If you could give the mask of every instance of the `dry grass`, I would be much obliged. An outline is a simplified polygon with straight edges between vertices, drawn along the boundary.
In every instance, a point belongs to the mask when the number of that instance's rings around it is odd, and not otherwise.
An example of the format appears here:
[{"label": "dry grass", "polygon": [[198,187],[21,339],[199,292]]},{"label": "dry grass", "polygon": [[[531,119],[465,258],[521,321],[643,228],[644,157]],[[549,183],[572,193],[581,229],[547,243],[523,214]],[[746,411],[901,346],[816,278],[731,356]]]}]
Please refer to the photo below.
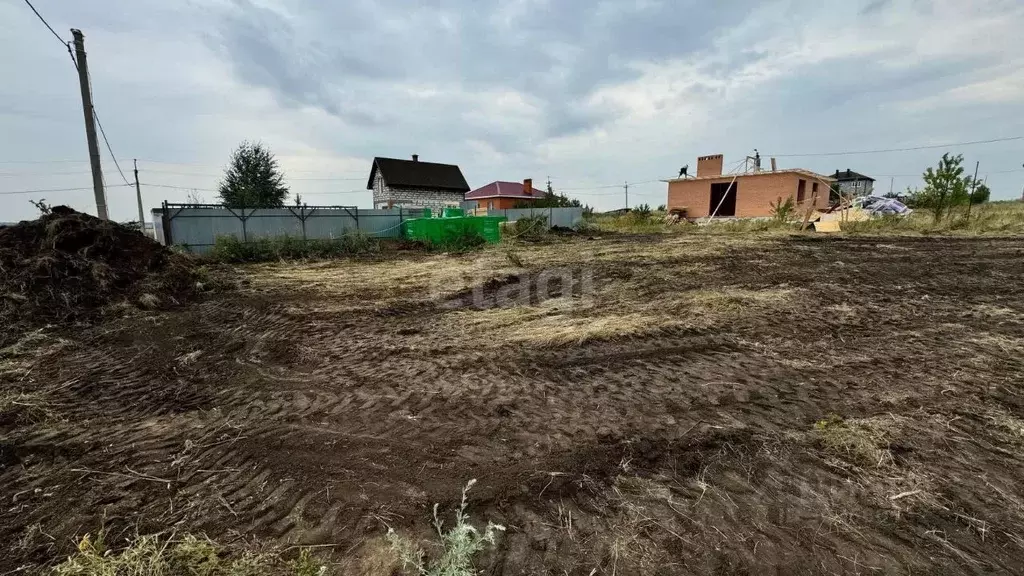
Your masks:
[{"label": "dry grass", "polygon": [[893,433],[900,423],[897,418],[888,415],[859,419],[845,419],[837,415],[833,415],[814,423],[814,434],[821,446],[834,455],[855,466],[866,468],[877,468],[892,465],[894,461],[889,445]]},{"label": "dry grass", "polygon": [[456,311],[444,319],[452,334],[461,334],[475,338],[485,337],[491,341],[518,342],[552,346],[579,345],[592,341],[636,337],[678,327],[706,327],[763,308],[785,305],[791,295],[790,290],[766,290],[758,291],[730,288],[689,291],[668,295],[662,300],[636,299],[636,287],[628,282],[608,282],[594,287],[594,292],[581,298],[553,298],[534,305],[480,310],[470,308]]},{"label": "dry grass", "polygon": [[749,307],[757,307],[761,308],[779,305],[787,301],[792,294],[791,290],[782,289],[757,291],[733,288],[724,288],[717,290],[697,290],[684,293],[681,300],[687,303],[695,312],[710,314],[733,314],[741,312]]},{"label": "dry grass", "polygon": [[1001,409],[999,410],[990,410],[983,416],[991,422],[996,431],[1001,432],[1007,436],[1010,441],[1019,442],[1024,441],[1024,420],[1015,416],[1006,410]]},{"label": "dry grass", "polygon": [[840,225],[844,233],[853,234],[914,235],[940,234],[945,235],[1014,235],[1024,233],[1024,202],[993,202],[972,207],[970,217],[966,213],[966,207],[956,208],[951,217],[936,223],[930,211],[920,210],[915,212],[908,217],[881,217],[859,222],[845,222]]},{"label": "dry grass", "polygon": [[533,306],[523,306],[482,310],[467,310],[455,312],[449,320],[453,326],[474,333],[486,332],[503,340],[517,342],[527,342],[543,345],[578,345],[588,341],[633,336],[664,328],[678,322],[670,318],[634,312],[620,313],[607,310],[603,311],[593,304],[580,304],[569,298],[554,298]]},{"label": "dry grass", "polygon": [[0,392],[0,426],[7,425],[24,426],[42,423],[59,421],[63,419],[60,414],[37,393],[28,393]]},{"label": "dry grass", "polygon": [[0,381],[6,380],[15,381],[23,380],[31,372],[33,364],[43,357],[57,352],[71,344],[69,340],[53,336],[44,329],[40,329],[27,333],[14,343],[0,350]]},{"label": "dry grass", "polygon": [[229,556],[226,550],[207,538],[188,535],[176,539],[173,535],[165,539],[159,535],[140,536],[121,549],[108,549],[102,531],[94,537],[88,534],[79,541],[76,553],[53,569],[55,576],[272,576],[281,575],[304,576],[321,576],[327,572],[327,566],[316,559],[309,549],[301,549],[297,558],[287,562],[276,553],[245,551]]},{"label": "dry grass", "polygon": [[[957,208],[951,217],[936,223],[931,212],[924,210],[919,210],[907,217],[894,216],[878,217],[863,221],[841,222],[843,234],[900,235],[1012,235],[1024,233],[1024,203],[1012,201],[986,203],[972,207],[970,217],[966,213],[966,207]],[[658,218],[643,218],[633,214],[621,216],[595,216],[589,222],[599,230],[611,232],[640,234],[707,235],[740,235],[785,234],[800,233],[800,223],[784,222],[769,218],[758,218],[698,220],[698,224],[689,223],[669,224]]]}]

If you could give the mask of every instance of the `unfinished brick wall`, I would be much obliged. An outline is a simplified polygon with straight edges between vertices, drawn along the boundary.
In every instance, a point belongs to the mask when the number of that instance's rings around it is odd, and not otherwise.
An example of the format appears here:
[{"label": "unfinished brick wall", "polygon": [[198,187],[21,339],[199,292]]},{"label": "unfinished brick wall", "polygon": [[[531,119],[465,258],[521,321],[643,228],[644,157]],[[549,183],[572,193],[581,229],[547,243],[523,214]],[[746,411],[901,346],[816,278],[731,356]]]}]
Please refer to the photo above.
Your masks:
[{"label": "unfinished brick wall", "polygon": [[697,168],[696,177],[702,177],[718,176],[722,174],[724,158],[721,154],[697,157]]},{"label": "unfinished brick wall", "polygon": [[[736,179],[737,187],[735,217],[771,217],[770,203],[776,202],[780,196],[784,201],[790,195],[796,200],[800,179],[805,180],[805,202],[810,202],[813,194],[814,183],[818,182],[816,209],[825,209],[829,202],[829,181],[825,179],[816,180],[809,175],[791,172],[764,172],[757,174],[740,175]],[[690,179],[669,182],[667,205],[668,209],[687,208],[687,216],[691,218],[707,217],[716,207],[710,205],[711,185],[717,183],[727,184],[733,180],[733,176],[723,176],[719,178]]]}]

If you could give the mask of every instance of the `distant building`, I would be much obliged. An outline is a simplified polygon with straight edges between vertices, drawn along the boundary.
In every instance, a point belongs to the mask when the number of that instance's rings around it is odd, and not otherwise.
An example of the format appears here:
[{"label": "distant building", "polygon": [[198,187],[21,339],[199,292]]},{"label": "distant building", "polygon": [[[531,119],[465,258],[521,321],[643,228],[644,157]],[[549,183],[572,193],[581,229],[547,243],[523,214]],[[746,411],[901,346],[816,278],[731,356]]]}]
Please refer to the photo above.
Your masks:
[{"label": "distant building", "polygon": [[829,204],[829,192],[834,179],[803,169],[762,170],[755,167],[753,171],[732,175],[722,173],[724,160],[721,154],[698,157],[696,177],[685,177],[667,180],[668,186],[667,210],[684,210],[687,218],[720,217],[767,217],[772,215],[772,203],[792,197],[800,209],[813,205],[817,209],[825,209]]},{"label": "distant building", "polygon": [[839,190],[847,197],[867,196],[873,192],[874,179],[862,174],[847,169],[844,171],[837,170],[833,176],[837,182],[836,184]]},{"label": "distant building", "polygon": [[532,185],[532,179],[526,179],[521,182],[496,181],[468,193],[465,197],[466,203],[475,203],[475,208],[498,209],[514,208],[518,205],[526,203],[532,203],[545,197],[545,193],[534,189]]},{"label": "distant building", "polygon": [[375,157],[366,187],[373,191],[373,205],[375,209],[395,207],[412,208],[440,208],[452,206],[458,207],[470,189],[459,167],[455,165],[426,162],[420,162],[417,155],[413,155],[411,160]]}]

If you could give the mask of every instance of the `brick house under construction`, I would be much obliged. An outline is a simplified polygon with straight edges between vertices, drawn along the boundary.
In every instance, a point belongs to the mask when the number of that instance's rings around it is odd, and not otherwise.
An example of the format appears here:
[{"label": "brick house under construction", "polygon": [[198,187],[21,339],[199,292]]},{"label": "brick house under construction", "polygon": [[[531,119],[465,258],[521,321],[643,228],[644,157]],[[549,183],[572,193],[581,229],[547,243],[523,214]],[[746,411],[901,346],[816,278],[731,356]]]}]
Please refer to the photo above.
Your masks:
[{"label": "brick house under construction", "polygon": [[799,207],[807,207],[813,198],[815,209],[825,209],[829,203],[829,190],[835,179],[803,169],[763,170],[756,168],[752,171],[733,175],[723,175],[723,155],[699,156],[696,176],[667,180],[668,186],[667,210],[685,209],[687,218],[704,218],[714,213],[715,217],[771,217],[771,203],[792,196]]}]

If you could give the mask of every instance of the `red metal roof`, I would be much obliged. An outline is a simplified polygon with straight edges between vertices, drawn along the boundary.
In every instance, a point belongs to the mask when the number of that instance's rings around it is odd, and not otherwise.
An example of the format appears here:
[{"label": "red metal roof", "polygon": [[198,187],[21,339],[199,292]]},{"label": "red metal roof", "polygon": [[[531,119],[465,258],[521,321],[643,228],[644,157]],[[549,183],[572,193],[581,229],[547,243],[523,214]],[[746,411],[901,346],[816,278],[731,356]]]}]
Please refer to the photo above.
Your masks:
[{"label": "red metal roof", "polygon": [[503,197],[526,199],[538,199],[544,196],[544,191],[533,188],[533,193],[529,195],[524,192],[523,183],[519,182],[496,181],[482,187],[467,193],[465,199],[470,200],[486,198]]}]

